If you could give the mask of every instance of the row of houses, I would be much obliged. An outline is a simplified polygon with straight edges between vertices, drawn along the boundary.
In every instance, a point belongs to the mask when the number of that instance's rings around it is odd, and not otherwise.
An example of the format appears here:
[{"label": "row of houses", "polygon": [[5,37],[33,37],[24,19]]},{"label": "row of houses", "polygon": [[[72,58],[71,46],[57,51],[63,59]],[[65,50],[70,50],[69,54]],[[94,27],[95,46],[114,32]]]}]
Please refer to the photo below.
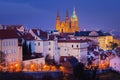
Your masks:
[{"label": "row of houses", "polygon": [[[68,39],[65,37],[59,35],[59,33],[54,31],[54,33],[48,32],[46,32],[40,29],[35,29],[25,30],[24,26],[20,25],[0,25],[0,51],[6,55],[5,58],[5,65],[13,64],[17,63],[21,63],[30,64],[31,61],[29,61],[26,63],[26,60],[31,59],[37,58],[43,60],[39,63],[45,64],[45,58],[48,54],[50,59],[54,59],[56,63],[59,63],[60,59],[60,56],[72,56],[76,57],[80,62],[82,58],[85,57],[86,59],[87,53],[88,42],[91,42],[91,40],[76,40]],[[44,59],[40,58],[43,57]]]},{"label": "row of houses", "polygon": [[[59,64],[61,60],[60,60],[62,56],[66,62],[66,57],[71,57],[71,56],[75,57],[78,61],[83,63],[86,64],[88,63],[88,55],[89,49],[87,49],[91,46],[94,47],[98,46],[102,49],[104,50],[108,49],[108,43],[112,41],[112,37],[110,34],[102,32],[103,31],[84,31],[72,33],[60,33],[57,31],[56,30],[52,31],[44,31],[40,29],[31,29],[27,30],[21,25],[0,25],[0,51],[6,55],[5,60],[5,65],[17,64],[17,63],[21,64],[22,62],[23,66],[29,66],[27,67],[31,68],[33,67],[28,67],[33,64],[37,64],[40,66],[44,64],[45,64],[45,60],[48,55],[50,60],[54,60],[57,64]],[[24,70],[26,70],[25,68]]]}]

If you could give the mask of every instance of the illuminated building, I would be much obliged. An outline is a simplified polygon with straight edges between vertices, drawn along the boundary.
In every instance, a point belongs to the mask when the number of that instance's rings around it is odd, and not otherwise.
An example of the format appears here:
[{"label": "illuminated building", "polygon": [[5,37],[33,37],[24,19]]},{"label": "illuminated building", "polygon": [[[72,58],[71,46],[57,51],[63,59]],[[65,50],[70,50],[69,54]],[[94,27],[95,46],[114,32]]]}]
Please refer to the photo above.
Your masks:
[{"label": "illuminated building", "polygon": [[91,40],[99,43],[99,47],[104,50],[108,50],[109,48],[110,42],[113,42],[113,36],[111,34],[102,32],[103,31],[81,31],[79,32],[75,32],[75,37],[78,39],[90,39]]},{"label": "illuminated building", "polygon": [[75,31],[79,31],[80,30],[78,24],[78,18],[76,14],[75,8],[74,7],[73,13],[71,17],[71,20],[69,20],[68,12],[66,10],[66,14],[65,21],[61,22],[60,19],[59,13],[57,13],[56,22],[56,30],[60,32],[61,33],[74,33]]},{"label": "illuminated building", "polygon": [[[20,64],[22,61],[22,40],[20,35],[17,31],[13,30],[0,30],[0,51],[4,53],[5,55],[5,66],[9,67],[7,66],[11,65],[12,68],[14,64]],[[18,65],[16,65],[17,67],[18,69]]]}]

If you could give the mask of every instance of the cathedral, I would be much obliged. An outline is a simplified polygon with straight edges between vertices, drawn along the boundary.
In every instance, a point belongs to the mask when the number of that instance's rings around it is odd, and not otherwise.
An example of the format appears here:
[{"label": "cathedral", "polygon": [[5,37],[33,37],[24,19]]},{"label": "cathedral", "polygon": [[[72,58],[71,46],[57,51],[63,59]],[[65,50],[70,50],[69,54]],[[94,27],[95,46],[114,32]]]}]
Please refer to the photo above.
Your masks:
[{"label": "cathedral", "polygon": [[60,16],[58,12],[57,11],[56,24],[56,30],[60,32],[61,33],[75,33],[75,31],[80,31],[78,24],[78,17],[77,17],[75,8],[74,7],[73,13],[71,17],[71,19],[69,19],[68,12],[67,10],[66,13],[65,21],[61,22],[60,20]]}]

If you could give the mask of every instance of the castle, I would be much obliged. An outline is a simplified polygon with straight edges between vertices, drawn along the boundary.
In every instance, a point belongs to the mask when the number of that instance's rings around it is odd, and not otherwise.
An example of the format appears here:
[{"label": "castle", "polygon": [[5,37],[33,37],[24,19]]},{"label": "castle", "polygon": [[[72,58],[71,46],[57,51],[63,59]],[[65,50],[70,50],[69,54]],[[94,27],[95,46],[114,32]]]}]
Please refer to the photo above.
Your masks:
[{"label": "castle", "polygon": [[61,33],[74,33],[76,31],[80,31],[78,24],[78,17],[77,17],[75,8],[74,7],[73,13],[70,20],[69,21],[68,11],[66,11],[66,14],[65,21],[61,22],[60,20],[60,16],[58,11],[57,13],[56,22],[56,30],[60,32]]}]

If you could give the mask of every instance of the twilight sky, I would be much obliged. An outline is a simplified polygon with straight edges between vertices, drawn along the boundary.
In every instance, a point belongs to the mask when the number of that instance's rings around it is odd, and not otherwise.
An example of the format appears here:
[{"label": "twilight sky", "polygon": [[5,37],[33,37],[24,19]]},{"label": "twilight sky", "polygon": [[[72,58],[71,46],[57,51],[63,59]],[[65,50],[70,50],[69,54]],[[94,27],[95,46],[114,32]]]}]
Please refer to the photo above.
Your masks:
[{"label": "twilight sky", "polygon": [[74,7],[76,8],[76,12],[79,19],[79,27],[82,29],[93,30],[97,29],[106,30],[108,31],[113,29],[119,31],[120,31],[120,0],[0,0],[0,24],[21,24],[27,27],[28,28],[35,28],[33,27],[40,28],[46,30],[52,29],[51,30],[55,29],[55,23],[57,10],[59,10],[61,20],[64,20],[65,18],[66,10],[68,10],[69,14],[69,18],[72,14],[72,11]]}]

